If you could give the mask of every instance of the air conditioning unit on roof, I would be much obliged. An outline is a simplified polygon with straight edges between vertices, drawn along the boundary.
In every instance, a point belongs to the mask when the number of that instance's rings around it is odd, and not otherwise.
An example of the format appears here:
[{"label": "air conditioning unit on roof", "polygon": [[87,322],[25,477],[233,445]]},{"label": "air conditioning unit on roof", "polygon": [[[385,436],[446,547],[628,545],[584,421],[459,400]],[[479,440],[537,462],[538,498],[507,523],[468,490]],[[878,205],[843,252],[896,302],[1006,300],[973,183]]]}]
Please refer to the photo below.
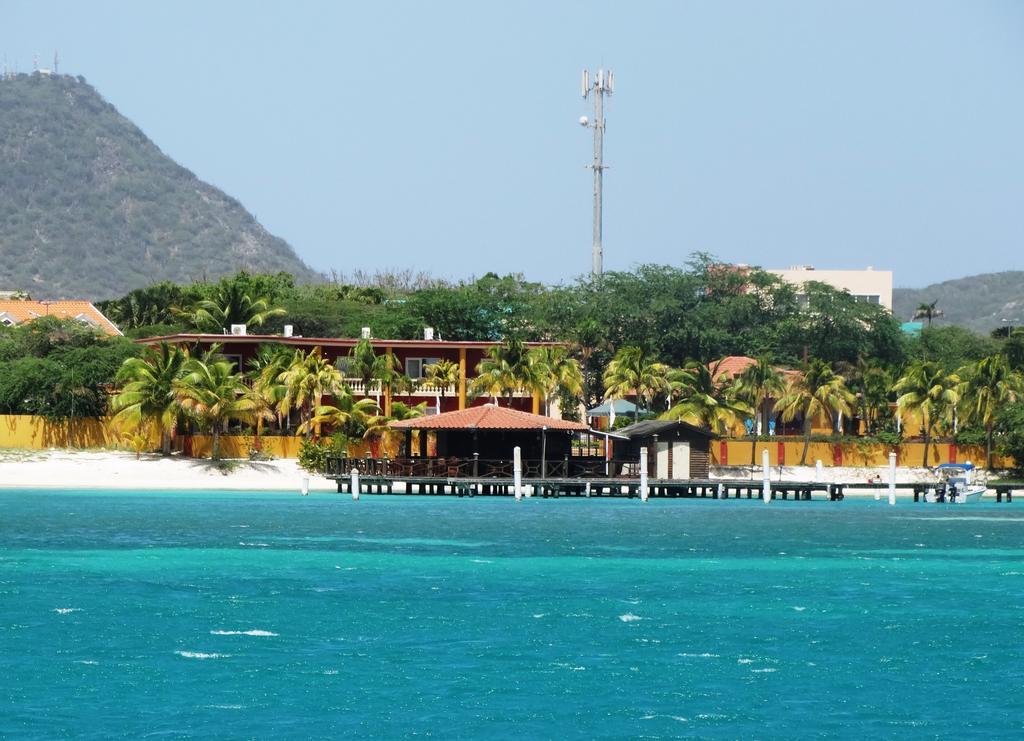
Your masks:
[{"label": "air conditioning unit on roof", "polygon": [[247,333],[247,328],[245,324],[231,324],[230,331],[231,335],[240,336],[245,336]]}]

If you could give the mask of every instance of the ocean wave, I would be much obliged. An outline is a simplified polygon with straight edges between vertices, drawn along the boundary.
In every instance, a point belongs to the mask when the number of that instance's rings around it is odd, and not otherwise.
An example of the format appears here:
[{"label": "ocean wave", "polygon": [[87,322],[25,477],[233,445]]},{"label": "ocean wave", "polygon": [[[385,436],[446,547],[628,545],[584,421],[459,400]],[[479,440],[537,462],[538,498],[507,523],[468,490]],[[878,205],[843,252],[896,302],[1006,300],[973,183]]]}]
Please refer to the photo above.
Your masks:
[{"label": "ocean wave", "polygon": [[231,656],[227,654],[215,653],[207,653],[191,651],[183,651],[179,650],[174,653],[185,658],[190,658],[203,660],[207,659],[226,658]]},{"label": "ocean wave", "polygon": [[751,669],[752,673],[773,673],[778,670],[774,668],[760,668],[758,669]]},{"label": "ocean wave", "polygon": [[621,621],[626,623],[636,621],[643,620],[643,618],[634,614],[630,613],[625,614],[617,616]]},{"label": "ocean wave", "polygon": [[63,614],[67,614],[81,611],[81,608],[53,608],[52,612],[63,615]]},{"label": "ocean wave", "polygon": [[235,630],[214,630],[210,631],[210,635],[241,635],[259,637],[277,637],[279,634],[270,631],[255,629],[241,631]]},{"label": "ocean wave", "polygon": [[248,547],[269,547],[269,543],[249,542],[239,542],[239,546]]},{"label": "ocean wave", "polygon": [[680,657],[691,658],[719,658],[721,655],[705,652],[703,653],[680,653],[676,655]]}]

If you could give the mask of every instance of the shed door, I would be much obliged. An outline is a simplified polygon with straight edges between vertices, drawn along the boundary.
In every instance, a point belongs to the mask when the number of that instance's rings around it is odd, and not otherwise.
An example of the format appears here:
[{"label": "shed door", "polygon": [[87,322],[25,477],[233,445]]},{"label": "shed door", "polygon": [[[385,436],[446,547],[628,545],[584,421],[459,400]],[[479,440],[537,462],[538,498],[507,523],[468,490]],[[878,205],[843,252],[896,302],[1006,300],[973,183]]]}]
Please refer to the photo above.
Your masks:
[{"label": "shed door", "polygon": [[688,479],[690,476],[690,446],[688,442],[675,441],[673,444],[672,457],[672,478],[677,480]]},{"label": "shed door", "polygon": [[655,477],[659,479],[669,479],[669,452],[670,448],[668,442],[658,442],[656,449],[656,472]]}]

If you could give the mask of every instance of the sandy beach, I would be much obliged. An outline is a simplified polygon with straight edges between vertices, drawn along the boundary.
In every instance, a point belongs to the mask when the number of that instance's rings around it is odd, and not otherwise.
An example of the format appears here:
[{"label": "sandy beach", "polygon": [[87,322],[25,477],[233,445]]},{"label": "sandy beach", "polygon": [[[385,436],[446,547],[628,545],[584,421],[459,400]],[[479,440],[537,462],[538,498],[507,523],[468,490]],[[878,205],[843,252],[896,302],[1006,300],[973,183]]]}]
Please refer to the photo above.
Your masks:
[{"label": "sandy beach", "polygon": [[314,491],[336,491],[336,485],[324,477],[312,475],[300,468],[295,459],[278,459],[262,462],[244,460],[226,461],[216,464],[208,460],[185,458],[175,456],[143,455],[137,460],[134,453],[110,451],[37,450],[0,450],[0,488],[64,488],[133,489],[178,489],[283,490],[300,491],[304,477],[309,477],[309,490]]},{"label": "sandy beach", "polygon": [[[299,467],[295,459],[277,459],[269,461],[230,460],[215,464],[208,460],[148,454],[136,459],[134,453],[113,451],[37,450],[0,450],[0,488],[62,488],[198,490],[202,489],[299,491],[306,477],[310,491],[336,491],[336,484],[325,477],[310,474]],[[822,469],[822,482],[863,483],[875,477],[885,483],[888,479],[888,468],[835,467]],[[772,467],[770,476],[773,481],[816,481],[815,467]],[[712,466],[711,479],[761,479],[761,469],[757,467],[752,476],[749,466]],[[920,468],[897,468],[897,483],[934,480],[934,474]],[[872,492],[848,492],[852,496],[862,495],[873,496]],[[901,497],[910,493],[906,490],[901,490]]]}]

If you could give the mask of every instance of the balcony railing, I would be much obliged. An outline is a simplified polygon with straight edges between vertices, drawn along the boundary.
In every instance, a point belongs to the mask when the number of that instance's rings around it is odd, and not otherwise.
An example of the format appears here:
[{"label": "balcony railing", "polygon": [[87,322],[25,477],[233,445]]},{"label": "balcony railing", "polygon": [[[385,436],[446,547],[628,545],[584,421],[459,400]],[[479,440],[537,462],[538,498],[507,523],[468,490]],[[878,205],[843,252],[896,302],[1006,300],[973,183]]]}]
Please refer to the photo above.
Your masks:
[{"label": "balcony railing", "polygon": [[[324,474],[334,477],[348,476],[354,468],[360,475],[391,479],[414,478],[436,478],[513,479],[513,460],[456,457],[364,458],[328,456]],[[602,458],[564,458],[555,460],[522,459],[523,479],[574,478],[604,478],[611,476],[631,478],[638,475],[635,464],[607,461]]]},{"label": "balcony railing", "polygon": [[[411,396],[435,398],[439,393],[446,398],[453,398],[457,396],[458,388],[454,385],[450,385],[441,389],[428,384],[423,380],[414,380],[412,390],[393,391],[393,396]],[[351,390],[354,395],[370,397],[383,396],[382,384],[378,381],[372,381],[368,384],[364,383],[362,379],[354,378],[347,378],[343,381]],[[530,392],[518,391],[512,394],[516,399],[530,396]]]}]

